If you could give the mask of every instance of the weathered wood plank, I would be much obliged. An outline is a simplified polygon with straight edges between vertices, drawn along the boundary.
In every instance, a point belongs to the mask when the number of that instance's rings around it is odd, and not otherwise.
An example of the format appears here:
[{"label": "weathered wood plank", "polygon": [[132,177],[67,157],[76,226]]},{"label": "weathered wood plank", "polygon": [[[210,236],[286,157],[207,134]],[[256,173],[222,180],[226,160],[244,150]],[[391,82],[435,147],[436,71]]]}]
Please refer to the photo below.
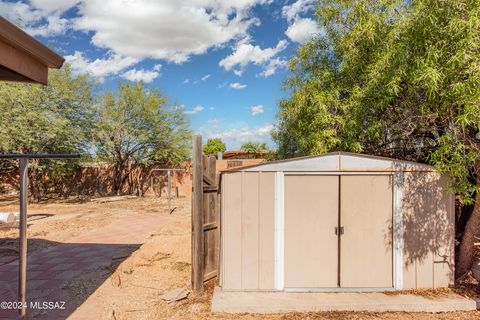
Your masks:
[{"label": "weathered wood plank", "polygon": [[217,276],[218,274],[219,273],[215,270],[216,271],[213,271],[207,274],[205,274],[204,279],[204,281],[207,281]]},{"label": "weathered wood plank", "polygon": [[205,235],[204,237],[205,241],[205,271],[204,269],[205,274],[209,274],[217,270],[217,260],[216,243],[218,240],[214,228],[211,228],[211,224],[215,223],[217,214],[216,207],[216,192],[211,190],[216,187],[216,161],[215,157],[211,156],[209,157],[204,157],[204,181],[207,180],[211,185],[206,188],[204,187],[204,206],[205,210],[204,215],[204,223],[210,228],[204,229]]},{"label": "weathered wood plank", "polygon": [[4,42],[0,42],[0,65],[5,67],[20,75],[20,80],[23,80],[22,76],[26,78],[25,81],[29,81],[28,80],[40,83],[46,85],[48,80],[48,67],[27,53]]},{"label": "weathered wood plank", "polygon": [[212,230],[218,228],[218,226],[216,222],[211,222],[213,223],[204,224],[204,228],[203,226],[204,231],[207,231]]},{"label": "weathered wood plank", "polygon": [[212,156],[208,157],[202,155],[201,148],[201,136],[195,136],[194,141],[193,166],[192,209],[192,284],[194,291],[202,292],[204,282],[218,276],[220,239],[219,224],[220,220],[219,191],[218,183],[219,179],[216,173],[216,158]]},{"label": "weathered wood plank", "polygon": [[193,188],[192,201],[192,225],[193,229],[192,240],[192,286],[194,291],[199,293],[203,292],[204,272],[204,255],[203,206],[203,168],[202,145],[202,141],[201,136],[194,136],[193,157],[193,179],[192,184]]},{"label": "weathered wood plank", "polygon": [[219,189],[215,186],[205,186],[204,184],[203,189],[204,193],[206,193],[217,192],[218,190]]},{"label": "weathered wood plank", "polygon": [[[207,185],[212,186],[216,186],[216,185],[215,181],[210,178],[211,177],[205,176],[204,175],[203,180]],[[205,168],[209,168],[208,166]]]}]

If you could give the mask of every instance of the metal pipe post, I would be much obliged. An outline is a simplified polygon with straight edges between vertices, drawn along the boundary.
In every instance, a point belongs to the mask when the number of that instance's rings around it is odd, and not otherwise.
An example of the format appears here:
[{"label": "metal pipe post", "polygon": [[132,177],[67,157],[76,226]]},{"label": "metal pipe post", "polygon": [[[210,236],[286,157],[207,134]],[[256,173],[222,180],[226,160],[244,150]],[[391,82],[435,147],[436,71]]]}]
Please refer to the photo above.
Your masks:
[{"label": "metal pipe post", "polygon": [[18,290],[18,302],[22,304],[19,310],[20,318],[24,319],[27,315],[26,286],[26,282],[27,278],[26,274],[27,268],[27,216],[28,194],[28,159],[69,159],[80,158],[80,154],[0,154],[0,159],[19,159],[20,171],[20,190],[19,235],[19,267]]},{"label": "metal pipe post", "polygon": [[27,214],[28,192],[28,159],[24,158],[19,159],[20,165],[20,197],[19,238],[20,245],[19,248],[19,271],[18,294],[18,301],[22,303],[22,307],[19,311],[21,318],[25,318],[27,313],[26,304],[26,277],[27,255]]},{"label": "metal pipe post", "polygon": [[167,171],[168,181],[168,200],[169,214],[171,214],[172,213],[171,208],[171,171],[169,170]]},{"label": "metal pipe post", "polygon": [[152,192],[154,192],[154,197],[155,195],[154,184],[153,177],[152,175],[150,178],[150,181]]}]

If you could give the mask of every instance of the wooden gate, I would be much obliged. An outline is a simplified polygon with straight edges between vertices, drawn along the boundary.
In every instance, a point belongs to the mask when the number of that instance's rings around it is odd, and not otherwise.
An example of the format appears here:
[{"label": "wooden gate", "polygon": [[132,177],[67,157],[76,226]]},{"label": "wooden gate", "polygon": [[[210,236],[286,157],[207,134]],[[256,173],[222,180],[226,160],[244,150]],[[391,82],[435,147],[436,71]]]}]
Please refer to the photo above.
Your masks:
[{"label": "wooden gate", "polygon": [[220,208],[219,177],[216,173],[216,158],[212,156],[208,157],[202,155],[202,141],[201,136],[195,136],[193,150],[192,213],[192,286],[195,292],[202,292],[204,282],[214,278],[218,275],[219,266],[220,230]]}]

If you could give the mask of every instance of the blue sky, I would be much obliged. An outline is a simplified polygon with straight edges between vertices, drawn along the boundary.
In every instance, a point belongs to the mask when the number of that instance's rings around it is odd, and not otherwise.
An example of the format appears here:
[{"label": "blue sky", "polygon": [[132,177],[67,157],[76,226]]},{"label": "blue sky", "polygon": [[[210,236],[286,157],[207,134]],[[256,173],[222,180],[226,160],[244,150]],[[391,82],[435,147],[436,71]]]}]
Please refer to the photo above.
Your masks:
[{"label": "blue sky", "polygon": [[99,83],[100,90],[109,89],[115,90],[119,81],[143,81],[148,86],[159,87],[170,99],[170,103],[182,105],[191,123],[192,130],[203,135],[205,140],[211,137],[221,137],[230,149],[238,148],[245,141],[265,142],[274,147],[269,134],[276,121],[277,103],[285,94],[281,89],[282,81],[287,77],[286,62],[299,45],[318,31],[314,21],[314,0],[83,0],[52,0],[0,1],[0,14],[20,26],[26,31],[64,56],[76,72],[89,72]]}]

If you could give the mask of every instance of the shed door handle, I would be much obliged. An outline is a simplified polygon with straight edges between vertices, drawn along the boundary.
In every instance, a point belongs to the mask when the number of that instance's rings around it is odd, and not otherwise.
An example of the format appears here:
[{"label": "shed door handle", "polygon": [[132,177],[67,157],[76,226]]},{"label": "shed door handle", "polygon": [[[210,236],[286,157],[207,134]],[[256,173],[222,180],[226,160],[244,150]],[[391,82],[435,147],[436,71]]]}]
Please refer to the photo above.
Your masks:
[{"label": "shed door handle", "polygon": [[342,226],[340,227],[335,227],[335,235],[340,235],[338,234],[343,235],[344,233],[344,227]]}]

